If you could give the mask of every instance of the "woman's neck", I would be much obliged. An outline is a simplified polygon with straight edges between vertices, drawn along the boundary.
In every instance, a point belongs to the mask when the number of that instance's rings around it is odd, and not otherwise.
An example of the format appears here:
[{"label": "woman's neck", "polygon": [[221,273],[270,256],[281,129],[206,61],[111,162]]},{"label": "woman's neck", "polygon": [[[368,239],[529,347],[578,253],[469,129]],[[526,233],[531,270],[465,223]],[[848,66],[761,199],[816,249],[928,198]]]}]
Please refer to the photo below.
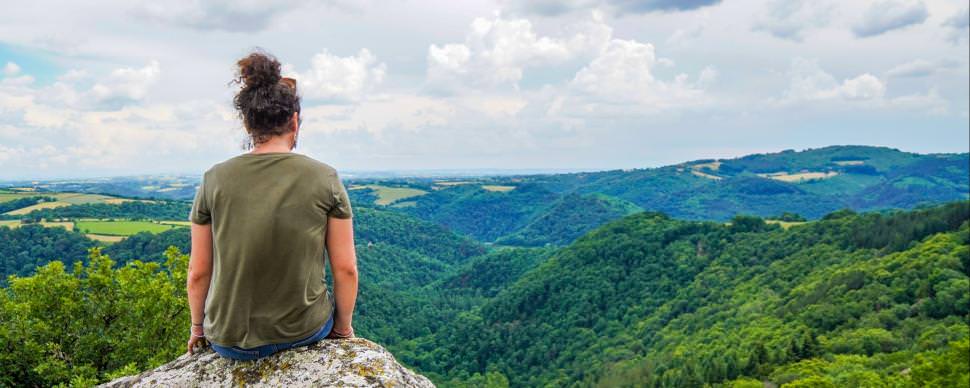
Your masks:
[{"label": "woman's neck", "polygon": [[289,138],[282,136],[278,136],[259,144],[253,147],[250,153],[254,154],[269,153],[273,153],[290,152],[292,148],[291,146],[292,142]]}]

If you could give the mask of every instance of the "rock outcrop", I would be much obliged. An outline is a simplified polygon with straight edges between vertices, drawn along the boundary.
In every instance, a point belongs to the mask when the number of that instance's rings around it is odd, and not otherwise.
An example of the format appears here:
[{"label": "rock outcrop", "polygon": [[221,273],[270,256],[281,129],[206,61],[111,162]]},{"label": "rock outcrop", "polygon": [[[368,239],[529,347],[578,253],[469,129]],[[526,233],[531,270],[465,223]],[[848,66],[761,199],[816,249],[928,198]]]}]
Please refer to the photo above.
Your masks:
[{"label": "rock outcrop", "polygon": [[169,363],[138,375],[124,377],[105,383],[100,387],[154,387],[159,386],[192,387],[227,386],[278,387],[305,386],[322,387],[338,386],[349,387],[434,387],[430,380],[403,367],[381,346],[362,338],[340,340],[323,340],[312,345],[283,351],[257,361],[234,361],[223,358],[210,349],[191,355],[186,354]]}]

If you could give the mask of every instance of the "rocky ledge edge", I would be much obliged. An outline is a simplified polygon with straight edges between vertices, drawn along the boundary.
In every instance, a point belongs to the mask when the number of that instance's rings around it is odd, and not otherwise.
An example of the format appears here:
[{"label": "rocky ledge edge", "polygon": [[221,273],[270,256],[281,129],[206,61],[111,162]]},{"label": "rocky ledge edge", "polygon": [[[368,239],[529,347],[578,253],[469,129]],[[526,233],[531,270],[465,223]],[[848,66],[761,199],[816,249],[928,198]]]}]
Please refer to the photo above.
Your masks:
[{"label": "rocky ledge edge", "polygon": [[99,386],[112,388],[172,386],[184,387],[235,386],[260,387],[301,386],[388,387],[435,387],[429,379],[406,368],[398,363],[392,354],[379,345],[362,338],[335,340],[326,339],[311,345],[287,350],[256,361],[237,361],[226,359],[208,349],[193,355],[185,354],[174,360],[153,370],[113,380]]}]

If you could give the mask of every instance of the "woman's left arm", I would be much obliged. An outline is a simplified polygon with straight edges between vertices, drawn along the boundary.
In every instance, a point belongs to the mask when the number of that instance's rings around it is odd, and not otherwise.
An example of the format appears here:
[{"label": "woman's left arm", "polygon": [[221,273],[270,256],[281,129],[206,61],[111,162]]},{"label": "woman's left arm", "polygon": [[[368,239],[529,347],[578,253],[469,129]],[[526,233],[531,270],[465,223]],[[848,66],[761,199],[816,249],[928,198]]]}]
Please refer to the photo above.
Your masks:
[{"label": "woman's left arm", "polygon": [[202,324],[204,319],[204,310],[205,300],[208,293],[212,271],[212,243],[211,224],[199,224],[191,223],[191,254],[188,268],[187,285],[187,293],[191,319],[190,336],[187,347],[189,353],[193,353],[194,348],[206,345]]}]

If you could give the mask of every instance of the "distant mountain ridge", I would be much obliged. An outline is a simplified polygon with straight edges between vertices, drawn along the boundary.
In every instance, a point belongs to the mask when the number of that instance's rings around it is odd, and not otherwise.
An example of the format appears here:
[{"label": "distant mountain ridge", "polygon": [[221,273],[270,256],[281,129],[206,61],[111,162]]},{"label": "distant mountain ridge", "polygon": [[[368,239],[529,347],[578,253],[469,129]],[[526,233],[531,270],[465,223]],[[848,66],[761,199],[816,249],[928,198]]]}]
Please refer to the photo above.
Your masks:
[{"label": "distant mountain ridge", "polygon": [[514,185],[516,189],[498,192],[468,184],[434,190],[425,195],[405,199],[415,205],[394,209],[447,226],[481,240],[506,243],[527,241],[527,245],[563,244],[608,220],[620,217],[576,217],[568,234],[548,234],[543,238],[521,238],[541,220],[562,219],[563,210],[562,201],[572,201],[572,206],[588,206],[589,195],[595,195],[602,200],[622,201],[649,211],[658,211],[679,219],[724,221],[741,214],[769,217],[789,212],[814,220],[837,210],[873,211],[905,209],[967,199],[970,191],[970,154],[917,154],[884,147],[854,146],[831,146],[817,149],[750,155],[741,158],[700,160],[657,168],[548,175],[534,175],[489,179],[488,185]]},{"label": "distant mountain ridge", "polygon": [[[702,159],[662,167],[553,174],[465,177],[448,179],[428,177],[364,178],[347,180],[354,206],[385,208],[424,219],[484,242],[525,246],[565,245],[589,230],[634,211],[644,210],[661,212],[680,219],[725,221],[739,214],[767,217],[793,212],[808,219],[816,219],[837,210],[874,211],[914,208],[970,198],[970,153],[948,154],[919,154],[886,147],[839,145],[798,151],[790,150],[725,159]],[[34,183],[29,186],[41,194],[46,190],[112,194],[121,196],[191,200],[198,182],[198,177],[160,176]],[[381,193],[379,187],[387,188],[388,193]]]}]

